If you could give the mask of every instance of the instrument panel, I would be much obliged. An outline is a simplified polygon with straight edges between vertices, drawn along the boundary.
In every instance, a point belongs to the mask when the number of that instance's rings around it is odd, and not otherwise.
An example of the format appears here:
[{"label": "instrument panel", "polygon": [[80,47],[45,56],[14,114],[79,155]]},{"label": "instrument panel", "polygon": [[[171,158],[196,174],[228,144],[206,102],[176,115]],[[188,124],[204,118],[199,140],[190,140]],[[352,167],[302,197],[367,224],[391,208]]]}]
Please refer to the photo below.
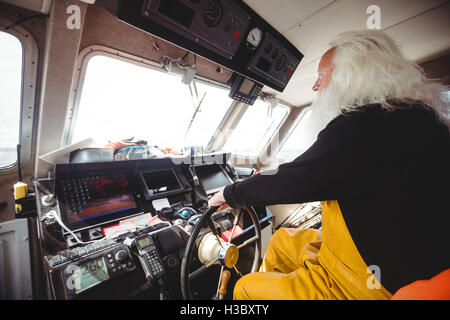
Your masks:
[{"label": "instrument panel", "polygon": [[249,22],[249,18],[243,11],[226,1],[217,0],[195,1],[165,0],[146,0],[142,6],[141,13],[146,18],[183,35],[188,39],[203,46],[227,59],[233,59],[248,28]]},{"label": "instrument panel", "polygon": [[[236,0],[114,0],[114,6],[110,3],[104,6],[120,20],[223,66],[244,77],[260,85],[266,85],[282,93],[303,57],[302,53],[292,45],[289,41],[242,1]],[[100,5],[105,1],[99,0]]]}]

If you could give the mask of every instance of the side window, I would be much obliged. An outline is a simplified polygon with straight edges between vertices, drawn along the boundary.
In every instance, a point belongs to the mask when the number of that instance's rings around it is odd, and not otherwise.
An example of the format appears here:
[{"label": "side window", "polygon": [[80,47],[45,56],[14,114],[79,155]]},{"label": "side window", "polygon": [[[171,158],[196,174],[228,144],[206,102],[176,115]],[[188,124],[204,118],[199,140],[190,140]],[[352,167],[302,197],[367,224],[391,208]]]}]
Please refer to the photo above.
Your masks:
[{"label": "side window", "polygon": [[294,160],[309,148],[314,142],[316,137],[313,137],[312,130],[313,123],[312,122],[312,112],[310,108],[306,108],[306,109],[302,111],[295,127],[291,133],[282,145],[277,154],[276,158],[282,163]]},{"label": "side window", "polygon": [[17,145],[20,141],[20,129],[21,113],[23,73],[23,48],[22,44],[18,38],[8,33],[0,31],[0,125],[0,169],[4,169],[15,165],[17,158]]}]

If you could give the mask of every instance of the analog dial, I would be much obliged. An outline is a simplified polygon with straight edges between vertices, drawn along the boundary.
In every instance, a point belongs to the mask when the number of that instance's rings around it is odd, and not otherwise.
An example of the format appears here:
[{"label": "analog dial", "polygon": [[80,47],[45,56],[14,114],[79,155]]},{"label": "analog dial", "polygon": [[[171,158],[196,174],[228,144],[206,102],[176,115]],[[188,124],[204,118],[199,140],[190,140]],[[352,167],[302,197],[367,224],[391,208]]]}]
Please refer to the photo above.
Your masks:
[{"label": "analog dial", "polygon": [[279,71],[285,66],[286,62],[286,57],[287,56],[283,55],[281,56],[276,60],[275,64],[275,68],[278,72]]},{"label": "analog dial", "polygon": [[218,25],[221,21],[223,14],[223,7],[221,1],[222,0],[208,0],[205,4],[203,11],[203,18],[206,25],[210,27],[214,27]]},{"label": "analog dial", "polygon": [[256,48],[261,42],[263,36],[262,32],[258,27],[257,29],[256,27],[251,30],[250,31],[247,38],[247,43]]}]

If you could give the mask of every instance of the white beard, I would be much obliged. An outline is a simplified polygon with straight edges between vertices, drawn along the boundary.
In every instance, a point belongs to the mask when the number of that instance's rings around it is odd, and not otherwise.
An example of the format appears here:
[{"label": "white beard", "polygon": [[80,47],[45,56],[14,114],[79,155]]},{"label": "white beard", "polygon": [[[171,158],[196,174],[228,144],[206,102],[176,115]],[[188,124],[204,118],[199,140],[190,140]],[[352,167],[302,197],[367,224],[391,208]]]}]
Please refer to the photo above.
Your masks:
[{"label": "white beard", "polygon": [[340,101],[341,103],[343,94],[339,92],[339,88],[331,82],[328,87],[321,93],[314,100],[309,108],[311,111],[309,122],[310,124],[310,138],[313,142],[317,139],[317,135],[327,126],[329,122],[339,115],[341,114]]}]

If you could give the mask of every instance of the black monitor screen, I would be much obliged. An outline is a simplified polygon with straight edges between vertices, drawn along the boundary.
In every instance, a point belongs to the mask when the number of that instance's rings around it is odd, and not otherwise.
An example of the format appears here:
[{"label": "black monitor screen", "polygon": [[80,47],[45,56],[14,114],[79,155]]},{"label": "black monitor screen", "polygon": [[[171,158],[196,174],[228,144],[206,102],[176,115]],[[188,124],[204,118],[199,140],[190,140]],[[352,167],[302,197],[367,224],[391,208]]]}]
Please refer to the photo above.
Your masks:
[{"label": "black monitor screen", "polygon": [[129,183],[125,175],[121,173],[112,173],[105,175],[94,175],[61,179],[58,187],[60,210],[64,221],[73,230],[96,222],[114,219],[125,214],[135,213],[138,208],[133,195],[130,189]]},{"label": "black monitor screen", "polygon": [[211,165],[206,165],[195,167],[195,171],[200,182],[208,194],[219,190],[219,189],[231,184],[233,184],[231,180],[222,169],[219,164],[213,164]]},{"label": "black monitor screen", "polygon": [[177,0],[164,0],[160,2],[159,12],[160,12],[175,21],[188,28],[189,28],[191,24],[195,14],[195,12]]},{"label": "black monitor screen", "polygon": [[153,196],[166,194],[174,192],[174,191],[183,190],[183,187],[177,178],[173,170],[157,170],[159,171],[144,172],[142,175],[144,181],[149,195]]}]

